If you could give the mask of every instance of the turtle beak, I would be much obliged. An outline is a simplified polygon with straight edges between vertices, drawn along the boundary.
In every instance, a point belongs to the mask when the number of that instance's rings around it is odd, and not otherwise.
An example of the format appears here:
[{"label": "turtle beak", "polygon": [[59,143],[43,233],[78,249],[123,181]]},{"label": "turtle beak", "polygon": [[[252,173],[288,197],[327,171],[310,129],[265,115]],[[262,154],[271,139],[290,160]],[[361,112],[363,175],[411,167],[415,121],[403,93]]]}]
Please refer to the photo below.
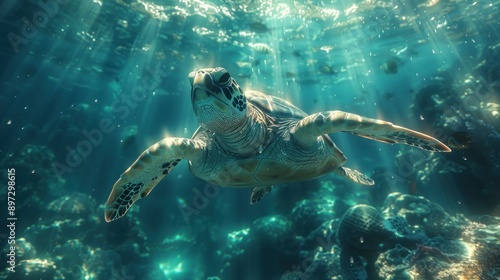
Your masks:
[{"label": "turtle beak", "polygon": [[188,80],[189,79],[191,87],[193,87],[194,79],[196,75],[196,71],[191,72],[188,76]]},{"label": "turtle beak", "polygon": [[209,98],[210,94],[207,90],[204,89],[205,83],[206,74],[204,74],[204,72],[197,71],[193,71],[188,75],[191,85],[191,98],[193,103],[195,100],[199,102],[205,100]]}]

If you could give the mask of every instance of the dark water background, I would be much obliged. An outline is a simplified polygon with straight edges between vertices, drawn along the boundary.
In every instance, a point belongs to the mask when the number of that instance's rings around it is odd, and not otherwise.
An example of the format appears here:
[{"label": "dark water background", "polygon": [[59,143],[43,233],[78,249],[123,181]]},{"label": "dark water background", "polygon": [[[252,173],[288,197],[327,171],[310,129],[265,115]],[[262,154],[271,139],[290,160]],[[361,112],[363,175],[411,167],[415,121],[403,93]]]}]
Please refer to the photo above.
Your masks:
[{"label": "dark water background", "polygon": [[[153,276],[140,276],[142,267],[161,265],[165,279],[204,279],[218,274],[221,268],[219,257],[228,233],[248,227],[259,217],[289,213],[297,201],[317,195],[316,191],[326,184],[337,185],[337,191],[330,199],[341,197],[352,204],[370,201],[375,204],[388,193],[395,191],[423,196],[441,205],[450,213],[462,213],[469,217],[499,214],[500,183],[500,48],[499,1],[493,1],[115,1],[5,1],[0,4],[0,72],[0,156],[2,179],[2,201],[6,199],[7,168],[16,168],[17,238],[28,235],[30,227],[69,207],[64,217],[70,220],[85,212],[96,213],[98,228],[69,233],[70,239],[83,242],[93,235],[102,243],[92,245],[103,252],[102,261],[86,265],[107,268],[123,279],[122,269],[137,280]],[[101,205],[105,202],[114,182],[144,149],[167,136],[191,137],[197,126],[190,102],[190,86],[186,75],[196,69],[217,66],[225,67],[243,88],[252,88],[287,99],[308,113],[327,110],[341,110],[385,120],[429,134],[450,145],[453,151],[450,155],[423,153],[411,147],[384,144],[348,135],[331,135],[348,159],[347,165],[373,177],[377,182],[375,192],[330,175],[317,180],[281,186],[257,205],[249,206],[250,189],[220,189],[193,177],[183,162],[158,185],[151,196],[135,205],[132,220],[103,224]],[[68,249],[63,255],[72,255],[66,279],[76,279],[92,270],[83,266],[78,260],[89,259],[88,253],[75,253]],[[260,279],[268,268],[260,255],[248,257],[248,266],[240,279]],[[203,193],[208,189],[219,193],[188,219],[179,208],[195,203],[197,190]],[[39,257],[56,258],[55,248],[65,243],[63,238],[52,242],[49,237],[45,247],[35,249]],[[152,251],[176,236],[187,244],[159,252]],[[70,199],[77,193],[86,194],[81,206]],[[68,197],[69,202],[60,201],[48,212],[48,204],[62,197]],[[261,276],[249,276],[250,270]]]}]

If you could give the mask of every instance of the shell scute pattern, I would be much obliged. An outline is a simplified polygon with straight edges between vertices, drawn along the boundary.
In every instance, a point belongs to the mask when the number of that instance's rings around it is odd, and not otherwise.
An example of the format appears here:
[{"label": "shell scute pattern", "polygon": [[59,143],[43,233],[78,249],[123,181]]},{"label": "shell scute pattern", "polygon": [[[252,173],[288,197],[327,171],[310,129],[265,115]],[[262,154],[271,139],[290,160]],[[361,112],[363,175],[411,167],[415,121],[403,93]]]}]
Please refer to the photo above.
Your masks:
[{"label": "shell scute pattern", "polygon": [[264,182],[269,181],[273,181],[277,180],[281,176],[289,176],[294,172],[294,168],[290,166],[283,165],[278,161],[267,160],[265,161],[261,161],[258,170],[255,174],[259,181]]},{"label": "shell scute pattern", "polygon": [[291,103],[285,100],[256,91],[250,90],[245,92],[247,100],[266,114],[271,117],[278,118],[290,118],[299,120],[303,118],[308,116],[306,113]]}]

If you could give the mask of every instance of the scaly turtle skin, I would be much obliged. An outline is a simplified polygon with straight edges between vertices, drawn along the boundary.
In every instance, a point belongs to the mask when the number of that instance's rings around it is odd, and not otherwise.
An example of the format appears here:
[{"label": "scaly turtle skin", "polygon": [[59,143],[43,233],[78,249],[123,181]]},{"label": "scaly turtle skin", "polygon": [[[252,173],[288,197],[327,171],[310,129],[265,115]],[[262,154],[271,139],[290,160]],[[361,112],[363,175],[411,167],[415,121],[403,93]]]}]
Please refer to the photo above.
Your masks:
[{"label": "scaly turtle skin", "polygon": [[342,166],[347,160],[327,134],[338,132],[349,132],[356,135],[387,143],[400,143],[415,146],[428,151],[449,152],[449,147],[430,136],[380,120],[371,119],[340,111],[326,111],[308,115],[288,101],[259,92],[250,90],[244,92],[227,71],[221,67],[203,69],[190,73],[192,107],[200,126],[191,139],[170,137],[163,139],[146,150],[139,157],[121,176],[115,184],[106,204],[105,218],[107,222],[123,217],[131,205],[141,198],[146,197],[159,182],[165,176],[183,159],[188,160],[190,171],[196,176],[208,182],[225,187],[254,187],[251,198],[252,204],[258,201],[272,189],[271,185],[308,180],[333,172],[365,185],[373,185],[374,181],[357,171]]}]

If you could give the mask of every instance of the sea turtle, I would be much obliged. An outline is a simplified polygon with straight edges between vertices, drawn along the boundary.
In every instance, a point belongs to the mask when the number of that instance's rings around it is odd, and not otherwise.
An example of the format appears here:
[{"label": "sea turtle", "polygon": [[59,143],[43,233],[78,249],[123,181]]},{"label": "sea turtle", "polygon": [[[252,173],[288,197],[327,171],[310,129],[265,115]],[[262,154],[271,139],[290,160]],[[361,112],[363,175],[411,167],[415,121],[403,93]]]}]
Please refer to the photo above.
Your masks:
[{"label": "sea turtle", "polygon": [[289,102],[277,97],[251,90],[243,91],[226,69],[219,67],[198,70],[190,73],[192,107],[200,126],[191,138],[167,137],[148,148],[120,177],[114,185],[106,204],[105,220],[109,222],[124,216],[127,211],[138,199],[146,197],[159,182],[183,159],[188,160],[189,168],[194,175],[208,182],[224,187],[253,187],[250,200],[252,204],[260,200],[277,184],[313,179],[328,173],[334,173],[365,185],[374,185],[373,180],[357,171],[343,166],[347,159],[327,134],[338,132],[347,132],[370,139],[388,143],[401,143],[415,146],[428,151],[449,152],[449,148],[433,137],[381,120],[372,119],[341,111],[325,111],[309,115]]}]

